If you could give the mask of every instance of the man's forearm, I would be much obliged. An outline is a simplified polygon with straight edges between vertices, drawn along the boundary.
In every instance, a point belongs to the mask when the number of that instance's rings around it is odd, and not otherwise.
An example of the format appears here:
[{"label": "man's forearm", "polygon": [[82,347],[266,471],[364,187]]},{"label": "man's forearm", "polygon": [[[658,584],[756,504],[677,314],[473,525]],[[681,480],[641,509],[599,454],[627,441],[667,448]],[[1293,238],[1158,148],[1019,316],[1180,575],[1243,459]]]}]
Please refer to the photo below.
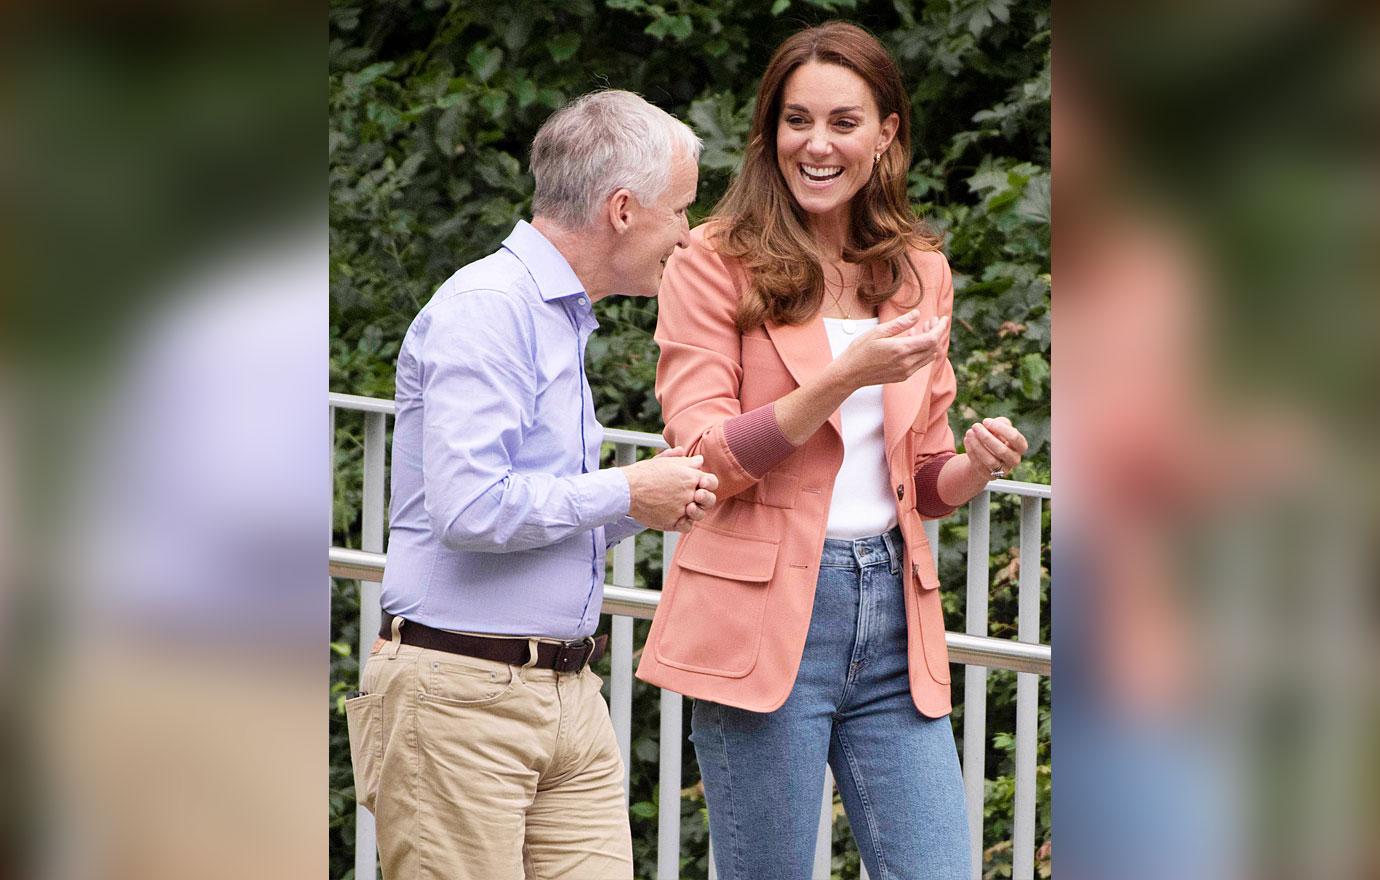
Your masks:
[{"label": "man's forearm", "polygon": [[429,500],[439,495],[428,490],[428,512],[434,530],[448,547],[459,550],[500,553],[526,550],[553,544],[585,531],[618,521],[628,513],[630,500],[627,481],[615,467],[591,473],[559,477],[543,474],[507,473],[471,499],[458,499],[449,505],[433,509]]}]

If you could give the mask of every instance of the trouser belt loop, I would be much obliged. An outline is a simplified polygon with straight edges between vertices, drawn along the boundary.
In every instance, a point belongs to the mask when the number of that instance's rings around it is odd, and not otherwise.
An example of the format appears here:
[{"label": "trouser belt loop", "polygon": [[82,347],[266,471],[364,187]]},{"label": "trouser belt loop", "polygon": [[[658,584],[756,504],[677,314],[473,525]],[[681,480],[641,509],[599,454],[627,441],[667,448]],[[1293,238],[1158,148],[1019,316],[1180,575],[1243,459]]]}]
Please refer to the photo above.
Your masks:
[{"label": "trouser belt loop", "polygon": [[391,621],[391,629],[392,635],[390,643],[390,659],[397,657],[402,644],[401,637],[402,626],[406,621],[400,616],[394,616]]},{"label": "trouser belt loop", "polygon": [[894,529],[882,534],[882,538],[889,556],[889,562],[890,572],[894,574],[898,571],[901,563],[901,554],[898,549],[897,544],[897,540],[898,532]]}]

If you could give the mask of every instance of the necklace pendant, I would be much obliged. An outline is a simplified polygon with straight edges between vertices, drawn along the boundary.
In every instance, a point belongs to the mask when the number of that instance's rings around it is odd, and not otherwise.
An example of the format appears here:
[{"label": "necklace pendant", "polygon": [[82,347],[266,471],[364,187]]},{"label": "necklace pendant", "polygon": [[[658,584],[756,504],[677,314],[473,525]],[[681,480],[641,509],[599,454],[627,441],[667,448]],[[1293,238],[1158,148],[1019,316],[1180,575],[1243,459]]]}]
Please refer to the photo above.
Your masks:
[{"label": "necklace pendant", "polygon": [[842,324],[842,328],[845,334],[852,335],[855,333],[855,326],[851,320],[845,318]]}]

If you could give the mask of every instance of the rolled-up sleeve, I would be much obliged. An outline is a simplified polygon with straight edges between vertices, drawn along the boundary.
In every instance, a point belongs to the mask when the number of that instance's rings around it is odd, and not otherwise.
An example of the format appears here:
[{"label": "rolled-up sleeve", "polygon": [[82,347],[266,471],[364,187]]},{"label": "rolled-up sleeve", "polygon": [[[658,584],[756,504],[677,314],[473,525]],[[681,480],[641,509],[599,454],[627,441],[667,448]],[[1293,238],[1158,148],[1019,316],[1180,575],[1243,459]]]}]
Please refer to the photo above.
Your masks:
[{"label": "rolled-up sleeve", "polygon": [[517,471],[512,463],[536,412],[535,331],[528,305],[513,294],[480,289],[434,309],[418,353],[424,402],[422,457],[425,505],[434,532],[451,549],[487,552],[507,552],[545,546],[587,530],[617,521],[628,513],[630,498],[627,480],[616,468],[566,476]]},{"label": "rolled-up sleeve", "polygon": [[[949,515],[955,508],[944,503],[939,497],[937,487],[938,474],[945,462],[955,455],[955,438],[949,422],[949,411],[956,396],[956,376],[949,356],[949,335],[946,335],[931,381],[927,423],[924,432],[914,448],[914,471],[916,475],[916,509],[925,518],[937,518]],[[952,322],[954,291],[951,270],[942,256],[936,254],[941,266],[937,295],[936,314],[949,317]]]},{"label": "rolled-up sleeve", "polygon": [[718,499],[722,500],[740,493],[758,481],[770,468],[795,450],[778,428],[772,404],[743,413],[739,395],[742,381],[741,336],[735,323],[738,296],[729,267],[705,242],[705,228],[694,230],[689,248],[674,253],[667,265],[660,290],[656,337],[660,350],[655,393],[662,407],[667,443],[685,447],[688,455],[704,455],[706,469],[719,477]]}]

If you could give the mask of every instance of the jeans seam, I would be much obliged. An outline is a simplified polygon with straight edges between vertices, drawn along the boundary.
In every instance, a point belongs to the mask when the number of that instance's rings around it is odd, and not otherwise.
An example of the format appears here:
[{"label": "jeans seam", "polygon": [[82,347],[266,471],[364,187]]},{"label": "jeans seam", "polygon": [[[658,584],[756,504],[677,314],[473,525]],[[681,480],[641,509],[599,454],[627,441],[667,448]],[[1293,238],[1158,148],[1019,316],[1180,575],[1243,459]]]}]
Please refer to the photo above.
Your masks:
[{"label": "jeans seam", "polygon": [[863,779],[863,775],[859,770],[851,747],[844,732],[836,727],[835,732],[838,740],[863,809],[865,824],[872,842],[881,876],[875,880],[889,880],[891,875],[884,855],[881,835]]},{"label": "jeans seam", "polygon": [[730,834],[729,847],[732,860],[732,874],[730,880],[736,880],[745,876],[736,818],[735,799],[736,787],[733,782],[733,775],[729,760],[729,749],[727,745],[724,724],[724,706],[716,704],[714,712],[714,724],[720,757],[718,762],[722,770],[727,789],[725,801],[727,808],[727,825]]}]

